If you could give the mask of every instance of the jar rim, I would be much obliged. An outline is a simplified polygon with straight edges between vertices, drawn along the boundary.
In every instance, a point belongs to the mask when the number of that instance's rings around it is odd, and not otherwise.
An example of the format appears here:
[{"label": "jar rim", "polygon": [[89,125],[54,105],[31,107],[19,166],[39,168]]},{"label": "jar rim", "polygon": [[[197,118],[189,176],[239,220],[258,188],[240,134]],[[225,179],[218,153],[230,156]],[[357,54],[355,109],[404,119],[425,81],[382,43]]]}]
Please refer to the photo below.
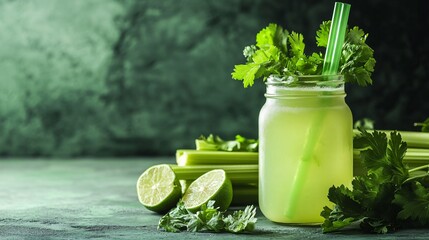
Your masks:
[{"label": "jar rim", "polygon": [[334,75],[300,75],[284,76],[282,77],[274,75],[269,76],[265,84],[268,86],[273,86],[294,87],[323,87],[321,88],[328,87],[333,88],[342,87],[344,84],[344,75],[336,74]]}]

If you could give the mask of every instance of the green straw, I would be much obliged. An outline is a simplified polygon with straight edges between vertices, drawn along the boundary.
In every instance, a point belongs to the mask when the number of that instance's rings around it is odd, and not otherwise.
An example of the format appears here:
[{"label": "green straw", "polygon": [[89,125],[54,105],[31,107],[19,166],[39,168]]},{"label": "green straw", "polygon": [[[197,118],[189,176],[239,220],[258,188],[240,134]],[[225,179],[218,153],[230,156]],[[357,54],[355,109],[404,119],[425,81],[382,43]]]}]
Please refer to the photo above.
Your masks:
[{"label": "green straw", "polygon": [[337,74],[339,66],[341,55],[342,47],[344,42],[347,25],[350,9],[350,4],[340,3],[342,2],[336,2],[335,4],[330,30],[323,66],[322,75],[328,75]]},{"label": "green straw", "polygon": [[[311,161],[314,157],[314,152],[321,133],[322,124],[325,114],[321,114],[319,118],[312,124],[307,133],[307,141],[304,146],[303,154],[298,165],[293,181],[290,195],[287,204],[285,215],[289,218],[293,218],[296,213],[296,207],[309,171],[311,165]],[[334,8],[326,51],[323,68],[322,75],[330,75],[337,74],[338,71],[342,48],[344,41],[348,18],[350,10],[350,5],[336,1]]]}]

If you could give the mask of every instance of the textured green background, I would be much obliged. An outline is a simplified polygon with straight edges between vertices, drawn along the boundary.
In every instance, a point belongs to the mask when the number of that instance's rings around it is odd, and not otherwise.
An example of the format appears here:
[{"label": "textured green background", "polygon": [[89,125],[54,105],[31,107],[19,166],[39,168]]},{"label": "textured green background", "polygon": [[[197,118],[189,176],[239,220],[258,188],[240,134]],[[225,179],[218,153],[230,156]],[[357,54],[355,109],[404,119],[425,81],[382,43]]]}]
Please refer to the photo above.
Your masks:
[{"label": "textured green background", "polygon": [[[315,51],[314,34],[321,21],[330,19],[334,1],[272,0],[163,0],[0,0],[0,156],[83,156],[170,154],[177,148],[191,147],[194,139],[201,134],[216,133],[229,138],[238,133],[251,137],[257,137],[257,115],[264,101],[262,84],[243,90],[241,83],[231,80],[230,74],[234,64],[243,63],[242,48],[254,42],[255,34],[270,22],[275,22],[305,35],[308,51]],[[376,128],[403,129],[414,129],[412,124],[429,116],[429,38],[427,32],[429,28],[428,5],[425,1],[411,1],[407,6],[401,1],[352,1],[349,24],[359,26],[370,33],[368,42],[374,49],[377,62],[373,87],[348,86],[347,101],[356,119],[368,117],[376,120]]]}]

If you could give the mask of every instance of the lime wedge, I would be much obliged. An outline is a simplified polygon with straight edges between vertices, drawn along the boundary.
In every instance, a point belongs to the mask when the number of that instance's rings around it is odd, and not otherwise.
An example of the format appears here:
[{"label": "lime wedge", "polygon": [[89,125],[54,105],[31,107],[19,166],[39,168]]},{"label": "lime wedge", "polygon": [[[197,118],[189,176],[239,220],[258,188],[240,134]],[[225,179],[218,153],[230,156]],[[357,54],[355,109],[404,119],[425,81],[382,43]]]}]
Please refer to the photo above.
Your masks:
[{"label": "lime wedge", "polygon": [[160,165],[156,165],[151,167],[141,174],[137,182],[137,192],[139,200],[147,209],[160,213],[164,213],[175,207],[181,196],[181,186],[175,174],[170,166],[166,164],[162,164]]},{"label": "lime wedge", "polygon": [[185,192],[182,198],[184,205],[189,211],[194,212],[198,211],[202,205],[206,203],[210,200],[215,200],[215,207],[219,207],[220,210],[226,210],[229,206],[232,200],[233,194],[231,181],[227,177],[225,171],[221,169],[217,169],[208,172],[204,174],[191,183]]}]

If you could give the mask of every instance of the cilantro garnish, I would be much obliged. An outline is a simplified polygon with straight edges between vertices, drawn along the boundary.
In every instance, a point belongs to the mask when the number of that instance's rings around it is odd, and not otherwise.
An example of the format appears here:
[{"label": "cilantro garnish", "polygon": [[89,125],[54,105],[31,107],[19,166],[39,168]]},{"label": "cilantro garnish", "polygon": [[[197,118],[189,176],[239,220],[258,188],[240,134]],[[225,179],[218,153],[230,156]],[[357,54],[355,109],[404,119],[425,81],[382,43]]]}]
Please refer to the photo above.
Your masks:
[{"label": "cilantro garnish", "polygon": [[410,226],[427,226],[429,222],[429,172],[420,170],[429,168],[429,165],[410,170],[402,163],[408,145],[402,141],[401,134],[391,131],[389,139],[385,133],[374,131],[370,133],[363,129],[360,129],[359,143],[366,149],[361,152],[362,163],[368,172],[362,176],[356,176],[352,182],[352,190],[342,185],[338,187],[333,186],[329,190],[328,199],[335,204],[333,208],[325,207],[321,214],[325,219],[321,229],[326,233],[339,230],[354,223],[360,223],[361,229],[367,232],[386,233]]},{"label": "cilantro garnish", "polygon": [[[283,77],[305,75],[317,75],[322,73],[323,61],[324,58],[322,53],[313,53],[310,55],[305,55],[305,46],[303,34],[288,31],[280,26],[272,23],[257,34],[256,39],[256,45],[246,46],[243,53],[247,61],[246,64],[235,65],[231,78],[243,81],[244,87],[253,86],[255,79],[261,78],[265,81],[271,75],[279,77]],[[373,57],[373,51],[366,43],[367,34],[357,27],[347,30],[340,62],[339,74],[343,74],[346,82],[353,82],[365,86],[372,83],[371,75],[374,70],[375,60]],[[326,47],[328,40],[330,25],[330,21],[325,21],[320,25],[320,29],[316,33],[316,42],[319,47]]]}]

